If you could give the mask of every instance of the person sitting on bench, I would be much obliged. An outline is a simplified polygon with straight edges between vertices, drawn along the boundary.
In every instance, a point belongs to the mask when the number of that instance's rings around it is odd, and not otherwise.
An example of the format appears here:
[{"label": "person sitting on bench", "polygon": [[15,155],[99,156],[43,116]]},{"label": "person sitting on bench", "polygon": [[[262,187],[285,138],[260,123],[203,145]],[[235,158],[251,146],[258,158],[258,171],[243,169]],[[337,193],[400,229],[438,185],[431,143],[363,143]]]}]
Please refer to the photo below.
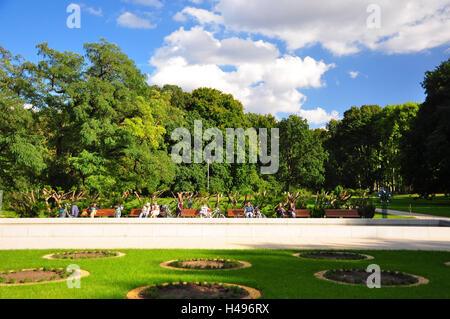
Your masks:
[{"label": "person sitting on bench", "polygon": [[281,202],[279,202],[277,208],[275,210],[277,217],[278,218],[284,218],[285,216],[285,210]]},{"label": "person sitting on bench", "polygon": [[296,218],[296,209],[294,203],[290,203],[290,206],[288,210],[289,217],[294,218]]},{"label": "person sitting on bench", "polygon": [[259,207],[257,206],[255,210],[255,216],[253,217],[258,218],[263,218],[263,216]]},{"label": "person sitting on bench", "polygon": [[247,218],[252,218],[254,217],[254,213],[255,209],[254,208],[251,204],[252,203],[248,202],[246,207],[244,209],[244,216]]},{"label": "person sitting on bench", "polygon": [[156,201],[155,200],[153,207],[152,205],[151,214],[151,218],[155,218],[159,216],[160,212],[160,208]]},{"label": "person sitting on bench", "polygon": [[122,205],[117,205],[115,208],[115,218],[121,218],[121,215],[124,208]]},{"label": "person sitting on bench", "polygon": [[73,204],[71,208],[71,216],[75,218],[79,216],[79,209],[77,205]]},{"label": "person sitting on bench", "polygon": [[179,217],[181,215],[183,207],[183,201],[179,201],[181,202],[177,203],[176,209],[175,211],[176,217]]},{"label": "person sitting on bench", "polygon": [[89,207],[90,213],[90,217],[93,218],[94,218],[98,210],[97,204],[95,203],[94,202],[90,208]]},{"label": "person sitting on bench", "polygon": [[168,206],[164,205],[161,205],[160,208],[160,212],[158,216],[158,218],[166,218],[167,216],[167,214]]},{"label": "person sitting on bench", "polygon": [[139,218],[143,218],[145,215],[145,218],[147,218],[150,212],[150,203],[147,203],[142,209],[140,214],[139,217]]},{"label": "person sitting on bench", "polygon": [[201,218],[206,217],[210,217],[209,209],[210,211],[209,207],[208,207],[206,202],[203,202],[203,205],[200,210],[199,214]]}]

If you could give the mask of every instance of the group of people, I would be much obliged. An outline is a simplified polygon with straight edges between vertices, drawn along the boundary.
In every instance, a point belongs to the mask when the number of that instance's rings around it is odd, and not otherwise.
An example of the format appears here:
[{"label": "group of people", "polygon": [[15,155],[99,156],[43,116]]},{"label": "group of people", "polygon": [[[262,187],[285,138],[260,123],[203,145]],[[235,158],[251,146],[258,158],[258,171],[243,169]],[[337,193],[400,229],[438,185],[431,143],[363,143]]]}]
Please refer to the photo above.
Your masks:
[{"label": "group of people", "polygon": [[[165,205],[159,206],[157,202],[155,201],[152,206],[149,202],[144,205],[138,218],[148,218],[149,216],[152,218],[167,217],[167,209]],[[296,209],[294,203],[290,203],[289,208],[286,210],[280,201],[275,209],[277,218],[296,218]],[[264,216],[258,206],[255,207],[249,201],[244,209],[244,218],[262,218]],[[59,210],[59,217],[63,218],[78,217],[79,215],[79,209],[76,205],[72,205],[69,212],[69,207],[67,204],[66,207]],[[200,208],[199,217],[204,218],[208,218],[212,217],[212,211],[204,201],[202,207]],[[93,202],[88,211],[91,218],[94,218],[98,210],[97,204]],[[121,218],[122,212],[124,208],[122,204],[115,206],[115,218]],[[183,201],[179,201],[177,205],[175,213],[177,218],[179,217],[183,208]]]},{"label": "group of people", "polygon": [[149,201],[141,210],[141,212],[139,216],[139,218],[148,218],[149,216],[152,218],[161,218],[167,217],[167,211],[166,206],[162,205],[160,207],[156,201],[155,201],[152,206]]},{"label": "group of people", "polygon": [[253,205],[249,202],[248,202],[244,209],[244,217],[247,218],[262,218],[263,216],[259,207],[260,206],[253,207]]},{"label": "group of people", "polygon": [[279,202],[277,207],[275,209],[275,213],[276,211],[277,218],[296,218],[296,209],[294,203],[290,203],[289,208],[286,210],[281,202]]}]

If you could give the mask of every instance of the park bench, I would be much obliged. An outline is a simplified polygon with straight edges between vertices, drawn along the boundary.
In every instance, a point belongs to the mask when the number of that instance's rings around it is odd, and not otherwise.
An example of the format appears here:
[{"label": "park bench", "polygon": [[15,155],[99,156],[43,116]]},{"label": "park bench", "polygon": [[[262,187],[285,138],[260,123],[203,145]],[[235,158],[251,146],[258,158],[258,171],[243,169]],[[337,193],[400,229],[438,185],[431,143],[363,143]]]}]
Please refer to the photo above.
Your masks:
[{"label": "park bench", "polygon": [[325,209],[325,216],[328,218],[360,218],[360,216],[357,210],[347,209],[349,210],[339,209]]},{"label": "park bench", "polygon": [[228,209],[228,217],[233,218],[243,218],[244,216],[244,209]]},{"label": "park bench", "polygon": [[296,218],[310,218],[310,213],[308,209],[296,209]]},{"label": "park bench", "polygon": [[[95,215],[95,217],[115,217],[115,210],[113,209],[98,209]],[[90,217],[90,210],[88,209],[83,209],[82,212],[82,217]]]},{"label": "park bench", "polygon": [[142,209],[131,209],[131,211],[128,217],[139,217],[139,216],[141,213]]},{"label": "park bench", "polygon": [[190,218],[197,217],[200,211],[200,209],[182,209],[180,214],[179,217]]}]

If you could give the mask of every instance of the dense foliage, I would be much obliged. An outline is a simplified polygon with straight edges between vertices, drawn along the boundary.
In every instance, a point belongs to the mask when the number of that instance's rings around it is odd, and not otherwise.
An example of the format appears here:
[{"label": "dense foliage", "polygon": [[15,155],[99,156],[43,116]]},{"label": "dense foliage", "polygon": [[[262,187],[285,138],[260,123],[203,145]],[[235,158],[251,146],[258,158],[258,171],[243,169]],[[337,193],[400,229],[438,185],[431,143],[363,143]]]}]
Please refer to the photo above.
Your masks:
[{"label": "dense foliage", "polygon": [[[340,121],[331,120],[325,129],[311,130],[305,120],[294,115],[278,121],[273,115],[245,114],[243,105],[232,96],[211,88],[200,88],[191,92],[185,92],[177,86],[167,85],[163,87],[149,86],[144,75],[119,47],[102,40],[98,43],[84,44],[85,55],[53,50],[45,43],[37,46],[40,59],[38,63],[29,62],[0,47],[0,188],[9,191],[19,204],[20,193],[31,200],[39,201],[36,197],[61,203],[63,196],[71,196],[74,201],[81,194],[119,198],[124,192],[150,195],[159,190],[170,192],[191,191],[217,193],[239,192],[245,194],[267,191],[272,194],[304,188],[314,191],[334,188],[339,185],[354,189],[379,190],[382,186],[397,192],[413,190],[426,194],[450,191],[450,62],[446,61],[433,72],[427,72],[423,86],[428,94],[423,106],[413,103],[400,105],[351,107]],[[211,163],[209,189],[206,178],[208,167],[206,163],[176,164],[171,160],[171,149],[178,142],[171,139],[172,132],[179,127],[187,128],[194,137],[194,120],[202,120],[203,130],[216,127],[226,136],[226,128],[280,128],[279,172],[273,175],[260,174],[261,162],[249,163],[248,154],[245,163]],[[210,142],[203,140],[203,148]]]}]

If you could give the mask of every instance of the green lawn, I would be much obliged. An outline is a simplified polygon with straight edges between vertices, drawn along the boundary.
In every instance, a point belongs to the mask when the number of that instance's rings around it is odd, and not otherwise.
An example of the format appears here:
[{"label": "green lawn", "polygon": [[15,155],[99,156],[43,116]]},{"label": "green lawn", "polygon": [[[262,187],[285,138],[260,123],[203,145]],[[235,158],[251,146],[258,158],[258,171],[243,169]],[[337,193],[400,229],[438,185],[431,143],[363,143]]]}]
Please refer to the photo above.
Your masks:
[{"label": "green lawn", "polygon": [[[78,264],[81,268],[90,272],[90,276],[82,279],[82,289],[68,289],[65,282],[11,287],[0,287],[0,299],[19,298],[125,298],[128,291],[140,286],[173,281],[215,281],[241,284],[260,289],[264,298],[450,298],[450,267],[443,264],[450,259],[450,252],[382,251],[360,251],[374,256],[375,260],[359,261],[329,261],[300,259],[291,255],[295,251],[281,250],[239,250],[229,251],[187,250],[120,250],[128,254],[124,257],[106,259],[67,261],[47,260],[40,258],[45,254],[53,251],[27,250],[29,251],[0,251],[0,271],[24,268],[30,268],[46,266],[65,267],[70,264]],[[382,270],[396,270],[424,276],[430,280],[430,284],[413,287],[389,287],[378,289],[370,289],[364,286],[348,286],[320,280],[312,276],[316,272],[327,269],[339,269],[344,267],[365,268],[370,264],[379,264]],[[253,267],[235,270],[197,271],[181,271],[159,268],[159,263],[175,258],[222,257],[243,260],[252,263]]]},{"label": "green lawn", "polygon": [[450,217],[450,198],[443,195],[437,195],[433,200],[419,199],[415,200],[408,195],[394,195],[392,202],[387,209],[397,210],[402,211],[409,212],[410,208],[409,209],[410,202],[411,204],[412,212],[425,214],[437,216],[441,216]]},{"label": "green lawn", "polygon": [[374,218],[375,219],[407,219],[416,219],[413,217],[407,217],[395,215],[390,215],[384,216],[380,213],[375,213]]}]

